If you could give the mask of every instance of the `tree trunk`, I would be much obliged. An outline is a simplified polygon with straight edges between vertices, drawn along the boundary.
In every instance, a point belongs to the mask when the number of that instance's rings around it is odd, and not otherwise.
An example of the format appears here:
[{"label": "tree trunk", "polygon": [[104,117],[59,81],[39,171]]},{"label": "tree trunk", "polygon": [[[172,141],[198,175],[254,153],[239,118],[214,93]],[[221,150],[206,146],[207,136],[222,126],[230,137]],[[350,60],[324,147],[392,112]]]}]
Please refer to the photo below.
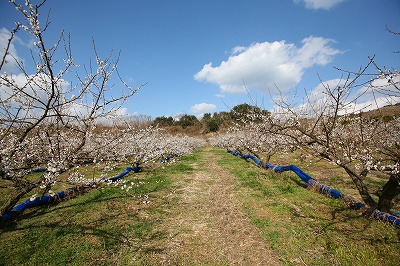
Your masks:
[{"label": "tree trunk", "polygon": [[13,208],[18,202],[22,197],[31,191],[36,187],[32,184],[27,184],[27,185],[15,192],[14,194],[9,197],[7,197],[8,199],[5,204],[1,207],[0,214],[0,216],[2,216],[6,213],[11,211]]},{"label": "tree trunk", "polygon": [[400,177],[397,173],[397,175],[391,175],[388,181],[383,187],[379,194],[379,199],[377,209],[384,212],[389,212],[393,206],[393,199],[399,195],[400,191],[400,185],[399,181]]},{"label": "tree trunk", "polygon": [[375,200],[374,200],[369,192],[367,187],[363,181],[362,176],[357,174],[354,170],[349,167],[345,165],[341,165],[347,173],[351,178],[353,182],[356,186],[359,192],[359,193],[363,200],[365,204],[369,205],[372,208],[376,208],[377,204]]}]

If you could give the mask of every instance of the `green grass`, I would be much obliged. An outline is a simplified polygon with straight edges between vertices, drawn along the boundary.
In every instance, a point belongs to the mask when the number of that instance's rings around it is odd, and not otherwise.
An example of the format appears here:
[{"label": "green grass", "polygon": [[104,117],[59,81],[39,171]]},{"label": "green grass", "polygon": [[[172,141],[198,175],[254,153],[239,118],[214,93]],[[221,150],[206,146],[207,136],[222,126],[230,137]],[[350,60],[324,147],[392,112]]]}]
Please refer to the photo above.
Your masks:
[{"label": "green grass", "polygon": [[[132,187],[127,193],[119,188],[109,187],[93,190],[79,197],[51,206],[27,210],[16,222],[0,231],[0,265],[160,265],[160,256],[171,237],[160,226],[174,208],[180,202],[175,180],[195,174],[196,169],[207,167],[207,158],[202,157],[202,153],[200,149],[191,155],[180,158],[173,164],[160,166],[150,171],[130,175],[125,178]],[[217,163],[236,177],[235,197],[267,246],[276,251],[283,265],[398,265],[399,258],[400,236],[399,230],[389,225],[360,216],[358,212],[350,209],[342,202],[308,190],[296,175],[291,173],[276,174],[270,171],[261,169],[252,163],[233,156],[220,149],[213,148],[212,152],[220,158]],[[323,176],[322,182],[334,188],[350,189],[351,183],[343,177],[341,171],[319,160],[317,164],[321,171],[310,166],[313,171],[312,176],[318,178],[319,174]],[[373,178],[370,182],[380,183],[379,179]],[[84,171],[92,171],[89,166]],[[114,171],[123,171],[123,167]]]},{"label": "green grass", "polygon": [[[75,186],[63,181],[67,180],[71,172],[78,172],[84,175],[88,182],[95,180],[105,173],[101,171],[105,164],[87,164],[81,166],[78,168],[73,168],[66,172],[62,174],[57,178],[59,182],[52,186],[51,190],[54,192],[58,192],[69,188]],[[0,197],[0,206],[4,205],[6,201],[7,195],[10,195],[15,192],[14,188],[9,186],[11,182],[4,180],[0,180],[0,184],[2,197]],[[113,167],[113,169],[107,172],[107,177],[112,177],[118,175],[126,169],[127,165],[118,165],[120,166]],[[37,187],[20,199],[18,203],[21,203],[30,198],[34,194],[38,195],[42,195],[43,189]],[[36,182],[40,181],[45,173],[41,172],[37,173],[29,173],[25,178],[28,180]]]},{"label": "green grass", "polygon": [[0,265],[113,265],[122,261],[128,253],[130,258],[136,252],[140,250],[144,253],[158,249],[158,245],[150,243],[160,241],[166,237],[165,233],[155,229],[156,225],[161,222],[170,204],[163,196],[172,190],[173,186],[169,177],[159,170],[146,173],[132,174],[125,178],[133,188],[127,192],[117,187],[106,187],[97,189],[73,199],[51,206],[26,210],[16,223],[2,229],[0,236]]},{"label": "green grass", "polygon": [[[400,234],[397,229],[392,226],[360,216],[358,212],[348,208],[344,202],[326,197],[318,193],[308,190],[295,174],[289,173],[276,174],[271,171],[258,168],[251,160],[246,161],[220,150],[213,151],[221,158],[219,164],[229,170],[231,174],[236,176],[238,180],[236,191],[237,195],[242,203],[243,211],[246,212],[252,224],[258,228],[261,238],[278,253],[283,265],[398,265],[399,258],[398,251],[400,247]],[[329,185],[335,188],[342,186],[343,177],[336,176],[341,170],[335,169],[329,170],[332,166],[319,161],[318,165],[323,169],[324,176],[331,175],[336,177],[329,179]],[[286,161],[285,165],[292,163]],[[314,173],[318,173],[316,168]]]},{"label": "green grass", "polygon": [[[118,187],[108,186],[93,190],[70,200],[61,202],[55,205],[26,210],[16,222],[0,231],[0,265],[159,265],[158,261],[154,260],[153,254],[159,253],[167,240],[167,232],[157,229],[173,205],[178,203],[178,198],[174,195],[176,188],[170,178],[193,173],[192,164],[200,162],[200,154],[195,152],[191,155],[182,157],[172,164],[163,165],[151,170],[126,176],[127,184],[133,187],[127,192],[122,190]],[[101,174],[99,168],[89,165],[79,168],[80,172],[90,176],[96,177]],[[107,176],[114,176],[126,168],[122,166],[113,169]],[[57,191],[68,187],[58,186]]]}]

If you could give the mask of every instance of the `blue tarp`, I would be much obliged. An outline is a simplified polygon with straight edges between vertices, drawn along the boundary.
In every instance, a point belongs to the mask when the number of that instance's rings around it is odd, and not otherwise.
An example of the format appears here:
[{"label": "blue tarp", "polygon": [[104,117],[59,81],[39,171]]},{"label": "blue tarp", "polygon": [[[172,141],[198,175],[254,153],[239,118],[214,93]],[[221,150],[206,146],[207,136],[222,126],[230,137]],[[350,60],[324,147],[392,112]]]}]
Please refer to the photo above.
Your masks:
[{"label": "blue tarp", "polygon": [[161,160],[161,163],[165,163],[169,161],[171,159],[175,157],[174,155],[170,155],[165,158]]},{"label": "blue tarp", "polygon": [[[330,187],[320,183],[304,172],[301,169],[294,165],[280,166],[274,166],[268,161],[264,166],[261,161],[253,155],[249,154],[243,154],[239,152],[235,152],[229,149],[228,148],[227,152],[235,156],[239,156],[244,159],[252,159],[255,163],[263,168],[272,170],[275,172],[279,173],[287,171],[291,171],[295,173],[307,186],[317,188],[320,193],[336,199],[346,199],[346,201],[350,207],[357,210],[366,207],[366,205],[360,202],[358,202],[346,196],[339,191]],[[388,222],[400,228],[400,217],[387,213],[377,210],[375,210],[372,215],[375,219]]]},{"label": "blue tarp", "polygon": [[[56,200],[60,200],[75,192],[80,188],[87,188],[95,186],[97,182],[85,183],[87,184],[80,185],[58,192],[53,195],[45,195],[39,198],[35,198],[34,200],[29,199],[17,205],[8,213],[4,214],[0,219],[10,221],[14,219],[26,209],[50,204]],[[134,167],[128,167],[122,172],[118,175],[107,179],[102,179],[104,180],[114,182],[122,178],[130,172],[132,171],[136,173],[140,172],[142,170],[138,165]],[[31,172],[42,172],[47,171],[47,168],[39,168]]]}]

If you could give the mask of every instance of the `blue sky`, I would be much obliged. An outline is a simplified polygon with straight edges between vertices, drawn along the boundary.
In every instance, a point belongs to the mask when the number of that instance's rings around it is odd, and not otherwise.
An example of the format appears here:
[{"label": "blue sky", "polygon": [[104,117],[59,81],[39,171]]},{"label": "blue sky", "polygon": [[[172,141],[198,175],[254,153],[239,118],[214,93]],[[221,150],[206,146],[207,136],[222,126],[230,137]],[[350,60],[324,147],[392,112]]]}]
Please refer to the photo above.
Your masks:
[{"label": "blue sky", "polygon": [[[45,35],[49,42],[56,39],[61,30],[71,34],[72,54],[80,65],[88,64],[90,58],[94,58],[91,37],[95,39],[100,55],[106,56],[110,50],[121,51],[119,73],[132,88],[138,84],[147,83],[129,102],[125,107],[126,112],[150,115],[154,118],[163,115],[170,116],[180,113],[199,115],[204,112],[227,111],[238,103],[252,103],[244,88],[244,83],[252,96],[268,109],[272,109],[271,96],[276,94],[275,84],[283,93],[295,87],[298,91],[313,91],[320,83],[318,74],[324,82],[340,78],[341,74],[334,67],[355,71],[368,63],[368,56],[376,55],[376,61],[387,68],[400,69],[400,54],[393,53],[400,50],[400,37],[386,32],[386,24],[394,31],[400,32],[400,1],[396,0],[235,0],[204,0],[200,1],[180,0],[83,1],[79,0],[60,1],[48,0],[42,10],[51,9],[50,18],[51,24]],[[3,0],[0,4],[0,29],[11,30],[14,23],[18,18],[13,6]],[[23,44],[30,42],[21,34],[21,42],[15,42],[15,48],[21,58],[28,55]]]}]

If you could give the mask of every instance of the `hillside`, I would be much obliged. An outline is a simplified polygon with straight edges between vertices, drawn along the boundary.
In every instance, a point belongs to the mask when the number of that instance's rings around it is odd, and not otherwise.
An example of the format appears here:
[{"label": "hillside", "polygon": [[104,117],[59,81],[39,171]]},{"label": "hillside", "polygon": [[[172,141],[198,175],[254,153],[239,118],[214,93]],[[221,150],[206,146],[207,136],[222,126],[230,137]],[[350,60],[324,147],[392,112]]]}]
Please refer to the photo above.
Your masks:
[{"label": "hillside", "polygon": [[400,117],[400,103],[399,103],[395,105],[390,105],[383,107],[382,108],[373,110],[363,113],[366,117],[375,118],[383,117],[385,120],[385,118],[388,119],[398,117]]}]

